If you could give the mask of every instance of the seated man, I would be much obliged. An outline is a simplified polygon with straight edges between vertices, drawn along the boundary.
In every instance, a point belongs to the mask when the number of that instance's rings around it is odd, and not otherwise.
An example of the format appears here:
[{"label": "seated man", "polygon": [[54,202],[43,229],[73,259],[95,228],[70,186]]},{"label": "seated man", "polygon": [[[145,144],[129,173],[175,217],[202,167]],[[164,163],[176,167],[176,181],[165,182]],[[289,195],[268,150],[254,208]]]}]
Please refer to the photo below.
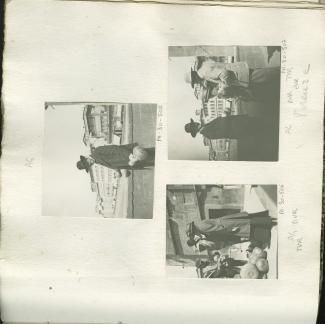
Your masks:
[{"label": "seated man", "polygon": [[[110,145],[100,146],[93,149],[91,155],[87,157],[83,156],[80,156],[80,159],[77,163],[77,168],[89,172],[90,167],[95,163],[99,164],[112,169],[116,171],[119,177],[122,176],[121,170],[142,169],[148,166],[153,166],[155,157],[155,148],[145,148],[141,147],[135,143],[131,144],[121,145]],[[125,176],[129,175],[129,171],[126,171]]]}]

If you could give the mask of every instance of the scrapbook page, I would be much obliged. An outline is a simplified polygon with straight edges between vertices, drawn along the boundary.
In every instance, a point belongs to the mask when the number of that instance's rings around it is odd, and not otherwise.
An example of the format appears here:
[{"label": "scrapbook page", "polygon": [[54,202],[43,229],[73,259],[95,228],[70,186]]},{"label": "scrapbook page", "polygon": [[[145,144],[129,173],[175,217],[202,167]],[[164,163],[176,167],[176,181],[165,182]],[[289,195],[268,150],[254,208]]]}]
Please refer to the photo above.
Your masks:
[{"label": "scrapbook page", "polygon": [[155,323],[217,323],[311,324],[316,322],[320,279],[320,264],[325,44],[321,36],[324,25],[324,10],[261,8],[185,4],[127,3],[95,1],[14,0],[6,3],[5,41],[2,94],[4,127],[1,163],[1,314],[3,323],[121,323],[132,324]]}]

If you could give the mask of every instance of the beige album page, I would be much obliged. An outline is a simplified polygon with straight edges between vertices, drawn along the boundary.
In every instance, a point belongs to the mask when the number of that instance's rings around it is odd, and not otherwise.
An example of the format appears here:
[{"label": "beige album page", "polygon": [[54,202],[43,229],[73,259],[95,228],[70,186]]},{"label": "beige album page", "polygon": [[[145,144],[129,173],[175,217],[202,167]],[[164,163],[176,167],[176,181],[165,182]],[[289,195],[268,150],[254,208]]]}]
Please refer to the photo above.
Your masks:
[{"label": "beige album page", "polygon": [[122,3],[87,1],[14,0],[6,2],[5,41],[2,94],[4,125],[1,166],[1,311],[4,323],[113,323],[138,324],[215,323],[312,324],[316,321],[319,293],[321,213],[325,44],[321,36],[325,26],[324,12],[320,10]]}]

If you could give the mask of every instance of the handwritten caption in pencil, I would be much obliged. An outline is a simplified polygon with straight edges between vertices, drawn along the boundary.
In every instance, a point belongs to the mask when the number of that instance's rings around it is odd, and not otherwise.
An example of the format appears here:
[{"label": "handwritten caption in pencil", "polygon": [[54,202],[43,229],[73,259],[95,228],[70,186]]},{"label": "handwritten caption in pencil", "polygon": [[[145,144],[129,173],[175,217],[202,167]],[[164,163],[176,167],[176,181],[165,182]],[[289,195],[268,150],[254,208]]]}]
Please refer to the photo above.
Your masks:
[{"label": "handwritten caption in pencil", "polygon": [[301,215],[298,208],[295,208],[291,210],[291,218],[290,222],[291,224],[291,228],[289,232],[288,233],[288,239],[294,246],[294,247],[297,252],[301,252],[303,249],[303,238],[300,232]]},{"label": "handwritten caption in pencil", "polygon": [[[310,63],[306,62],[305,64],[297,66],[290,66],[288,59],[288,42],[284,39],[281,44],[281,67],[282,81],[285,86],[284,102],[290,106],[292,112],[292,116],[296,119],[308,116],[308,107],[310,83],[310,73],[312,68]],[[284,126],[285,128],[285,133],[289,135],[293,132],[293,124],[288,124]]]},{"label": "handwritten caption in pencil", "polygon": [[160,104],[158,107],[157,114],[157,122],[156,137],[156,141],[160,142],[162,141],[163,131],[163,108]]},{"label": "handwritten caption in pencil", "polygon": [[[303,238],[301,229],[302,217],[302,216],[298,208],[292,208],[290,211],[290,218],[289,229],[287,233],[287,237],[288,241],[292,244],[296,252],[301,252],[303,249]],[[287,215],[285,206],[286,202],[285,188],[284,185],[279,185],[278,194],[279,215],[282,216]]]}]

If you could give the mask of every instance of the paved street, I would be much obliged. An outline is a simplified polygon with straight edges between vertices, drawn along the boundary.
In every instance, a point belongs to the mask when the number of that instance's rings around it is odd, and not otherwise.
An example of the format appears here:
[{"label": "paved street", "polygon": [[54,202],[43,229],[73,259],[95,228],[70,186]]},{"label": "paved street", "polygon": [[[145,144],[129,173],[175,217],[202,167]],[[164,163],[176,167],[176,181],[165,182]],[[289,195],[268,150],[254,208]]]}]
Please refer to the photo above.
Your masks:
[{"label": "paved street", "polygon": [[[131,171],[133,172],[128,179],[128,205],[127,218],[144,218],[149,219],[153,217],[153,205],[154,183],[154,167],[148,169]],[[129,110],[130,114],[129,123],[129,127],[130,131],[128,140],[131,142],[136,142],[140,145],[146,147],[155,147],[156,118],[157,108],[156,104],[131,104]]]},{"label": "paved street", "polygon": [[[115,213],[115,217],[124,218],[132,218],[149,219],[153,217],[153,205],[154,183],[154,167],[153,167],[142,170],[134,170],[129,177],[123,177],[119,179],[119,183],[117,197],[117,203]],[[124,118],[124,126],[122,144],[133,143],[137,143],[144,147],[155,147],[155,141],[156,120],[157,106],[154,104],[129,104]]]}]

